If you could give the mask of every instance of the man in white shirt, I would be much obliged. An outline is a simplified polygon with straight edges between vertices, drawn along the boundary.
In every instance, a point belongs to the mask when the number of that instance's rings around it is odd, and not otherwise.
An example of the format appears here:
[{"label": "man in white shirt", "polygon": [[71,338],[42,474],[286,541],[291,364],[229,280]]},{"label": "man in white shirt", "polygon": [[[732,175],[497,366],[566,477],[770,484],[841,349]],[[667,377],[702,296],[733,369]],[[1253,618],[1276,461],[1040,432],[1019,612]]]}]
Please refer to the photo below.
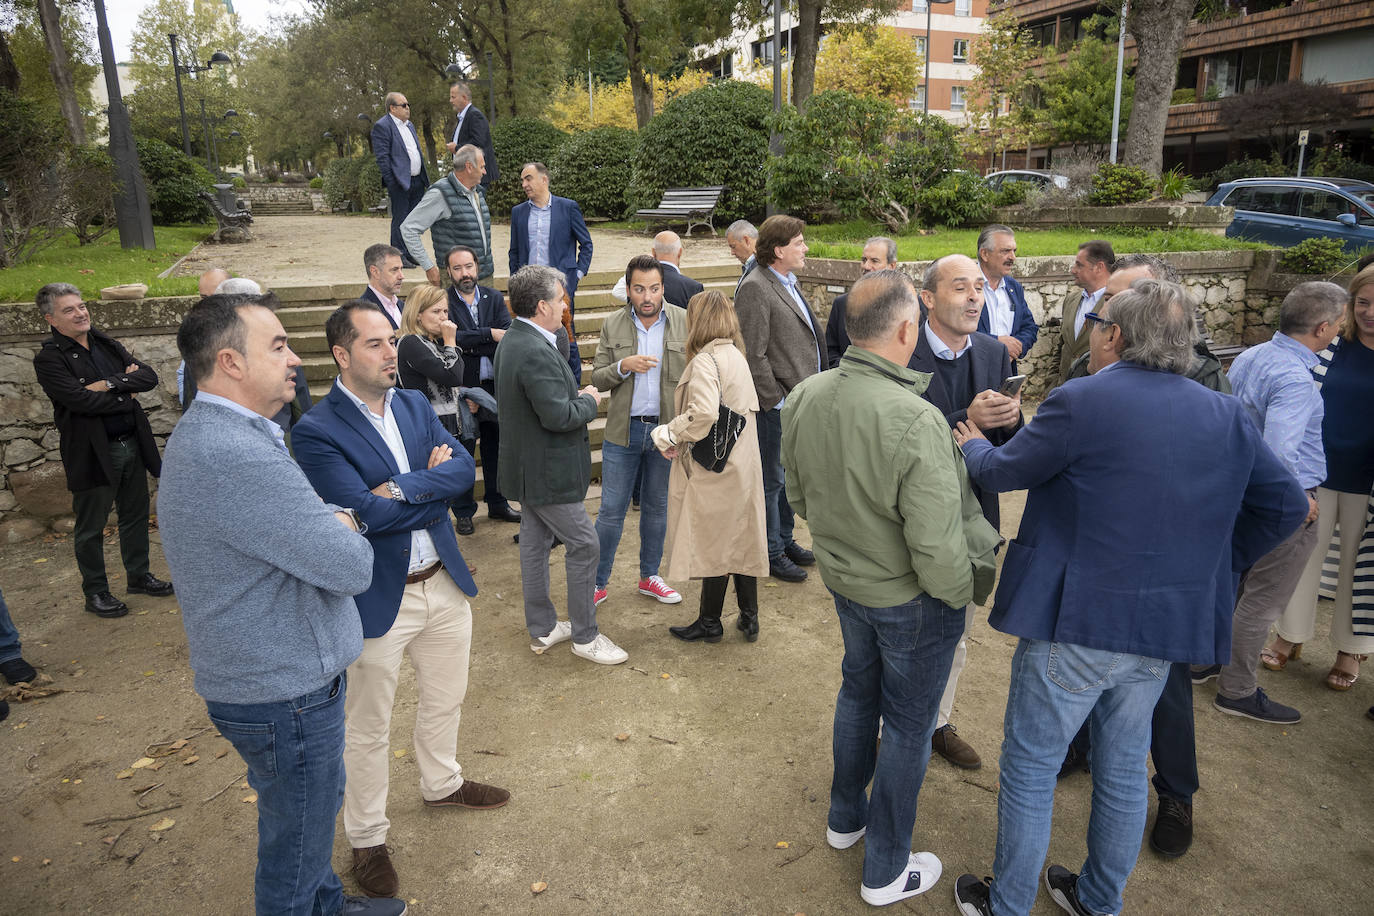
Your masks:
[{"label": "man in white shirt", "polygon": [[368,247],[364,253],[364,264],[368,279],[368,286],[359,297],[379,305],[394,330],[399,329],[405,300],[398,295],[404,280],[402,252],[392,246],[378,243]]},{"label": "man in white shirt", "polygon": [[391,92],[386,95],[387,112],[373,126],[371,132],[371,146],[381,174],[383,183],[389,194],[391,215],[391,247],[403,250],[400,228],[429,185],[417,132],[410,120],[410,106],[403,93]]},{"label": "man in white shirt", "polygon": [[1111,243],[1104,240],[1095,239],[1084,242],[1079,246],[1071,271],[1077,290],[1071,290],[1061,303],[1061,322],[1060,385],[1069,378],[1070,367],[1077,358],[1088,351],[1092,324],[1084,317],[1090,312],[1095,312],[1102,300],[1115,258]]},{"label": "man in white shirt", "polygon": [[994,224],[983,228],[977,243],[977,258],[984,280],[985,305],[977,326],[977,330],[995,337],[1007,347],[1014,371],[1016,361],[1028,353],[1038,337],[1038,327],[1029,310],[1023,288],[1010,274],[1014,267],[1017,248],[1014,232],[1010,227]]}]

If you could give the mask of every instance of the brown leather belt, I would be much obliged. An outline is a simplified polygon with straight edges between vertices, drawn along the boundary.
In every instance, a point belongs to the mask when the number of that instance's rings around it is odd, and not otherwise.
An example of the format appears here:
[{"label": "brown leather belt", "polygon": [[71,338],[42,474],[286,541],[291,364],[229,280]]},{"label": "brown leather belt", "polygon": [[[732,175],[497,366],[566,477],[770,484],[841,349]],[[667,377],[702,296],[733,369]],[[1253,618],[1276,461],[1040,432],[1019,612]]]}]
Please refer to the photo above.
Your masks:
[{"label": "brown leather belt", "polygon": [[407,575],[406,580],[406,585],[419,583],[427,580],[434,576],[439,570],[443,568],[442,561],[435,561],[432,565],[416,572]]}]

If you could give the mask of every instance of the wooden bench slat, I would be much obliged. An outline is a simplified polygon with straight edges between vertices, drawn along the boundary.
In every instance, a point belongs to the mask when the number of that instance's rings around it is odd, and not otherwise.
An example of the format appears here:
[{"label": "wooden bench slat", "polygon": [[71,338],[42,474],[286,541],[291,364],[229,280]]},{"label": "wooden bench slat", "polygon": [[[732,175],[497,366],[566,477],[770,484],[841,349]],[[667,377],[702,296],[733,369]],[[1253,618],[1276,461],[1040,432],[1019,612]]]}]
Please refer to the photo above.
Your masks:
[{"label": "wooden bench slat", "polygon": [[[640,209],[634,215],[638,219],[650,220],[683,221],[687,223],[686,235],[690,235],[695,225],[704,225],[711,229],[712,235],[716,234],[713,222],[714,211],[726,190],[726,186],[708,186],[704,187],[672,188],[666,189],[657,208]],[[705,219],[696,219],[702,215]]]}]

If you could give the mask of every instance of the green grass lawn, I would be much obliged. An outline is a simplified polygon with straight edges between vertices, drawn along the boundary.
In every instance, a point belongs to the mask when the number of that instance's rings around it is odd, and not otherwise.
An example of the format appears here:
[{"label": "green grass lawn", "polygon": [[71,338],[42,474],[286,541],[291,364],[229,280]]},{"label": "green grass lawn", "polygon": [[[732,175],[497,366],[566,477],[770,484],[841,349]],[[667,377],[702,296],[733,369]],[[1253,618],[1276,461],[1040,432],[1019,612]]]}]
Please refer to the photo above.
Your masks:
[{"label": "green grass lawn", "polygon": [[[1016,233],[1019,257],[1074,255],[1079,244],[1090,238],[1101,238],[1110,241],[1116,253],[1226,250],[1273,247],[1223,237],[1190,229],[1165,230],[1115,231],[1084,229],[1058,229],[1054,230],[1023,230]],[[890,235],[880,225],[861,221],[850,221],[843,223],[807,226],[805,233],[812,257],[856,260],[861,257],[864,239],[879,235]],[[974,256],[978,229],[941,230],[929,235],[905,235],[896,237],[899,261],[927,261],[947,254],[961,252]]]},{"label": "green grass lawn", "polygon": [[154,231],[157,248],[151,251],[138,248],[127,250],[121,248],[117,232],[112,232],[89,246],[79,246],[74,236],[67,235],[40,251],[25,264],[0,270],[0,302],[32,302],[38,289],[49,282],[68,282],[78,286],[88,300],[98,298],[100,288],[129,283],[147,283],[150,296],[188,295],[197,292],[197,277],[157,279],[158,275],[170,267],[213,232],[214,224],[155,227]]}]

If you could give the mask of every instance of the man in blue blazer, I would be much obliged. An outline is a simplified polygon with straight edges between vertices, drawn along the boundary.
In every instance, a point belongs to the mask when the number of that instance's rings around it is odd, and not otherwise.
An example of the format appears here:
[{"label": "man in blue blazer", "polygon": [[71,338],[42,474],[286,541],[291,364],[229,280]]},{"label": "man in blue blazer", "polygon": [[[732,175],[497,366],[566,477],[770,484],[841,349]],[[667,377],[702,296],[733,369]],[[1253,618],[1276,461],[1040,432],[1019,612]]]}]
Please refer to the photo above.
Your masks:
[{"label": "man in blue blazer", "polygon": [[346,700],[344,827],[353,851],[353,871],[361,888],[371,896],[394,896],[399,885],[386,847],[390,717],[403,654],[410,654],[419,694],[414,734],[421,795],[426,806],[500,807],[510,798],[506,790],[464,779],[455,755],[460,714],[467,685],[472,623],[469,598],[478,592],[446,518],[448,502],[473,484],[474,461],[442,427],[423,393],[396,389],[396,354],[393,329],[376,305],[355,299],[336,310],[326,322],[326,338],[340,373],[332,390],[294,429],[295,450],[300,466],[323,500],[357,509],[374,554],[371,586],[355,598],[363,629],[363,652],[348,669],[349,689]]},{"label": "man in blue blazer", "polygon": [[1031,911],[1050,839],[1055,782],[1065,748],[1084,720],[1092,718],[1094,803],[1082,875],[1052,864],[1043,876],[1054,902],[1073,913],[1121,913],[1123,890],[1138,856],[1147,810],[1146,755],[1150,745],[1152,713],[1173,660],[1212,664],[1229,659],[1231,616],[1239,573],[1293,532],[1307,516],[1306,493],[1269,448],[1237,399],[1205,389],[1184,376],[1193,359],[1194,312],[1177,284],[1143,279],[1112,299],[1110,319],[1094,321],[1092,348],[1118,349],[1121,360],[1053,390],[1030,423],[1004,446],[994,447],[967,421],[955,430],[973,478],[986,490],[1030,490],[1018,537],[1009,544],[989,623],[1020,639],[1013,658],[1001,764],[997,850],[992,884],[970,874],[957,879],[955,896],[964,914],[1023,914]]},{"label": "man in blue blazer", "polygon": [[1013,230],[1007,226],[994,224],[983,229],[977,241],[977,257],[985,282],[984,289],[985,305],[977,327],[978,331],[995,337],[1008,347],[1014,371],[1016,362],[1030,351],[1038,338],[1038,327],[1028,307],[1023,287],[1009,272],[1014,268],[1017,247]]},{"label": "man in blue blazer", "polygon": [[[392,247],[404,252],[405,246],[399,228],[429,186],[417,131],[410,119],[410,105],[403,94],[391,91],[386,97],[387,112],[373,126],[371,132],[371,146],[390,200],[391,218],[390,242]],[[412,261],[405,266],[416,266]]]}]

